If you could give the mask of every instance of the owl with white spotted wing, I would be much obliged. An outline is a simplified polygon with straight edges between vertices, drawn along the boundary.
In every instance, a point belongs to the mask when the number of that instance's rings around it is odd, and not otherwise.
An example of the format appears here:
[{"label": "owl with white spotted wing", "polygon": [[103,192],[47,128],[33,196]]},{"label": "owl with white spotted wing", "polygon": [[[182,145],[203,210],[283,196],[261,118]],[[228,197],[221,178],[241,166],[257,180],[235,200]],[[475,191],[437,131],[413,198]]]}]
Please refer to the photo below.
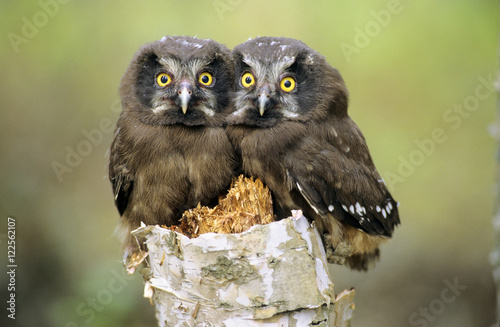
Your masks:
[{"label": "owl with white spotted wing", "polygon": [[275,213],[279,219],[291,216],[291,210],[301,209],[306,217],[313,220],[323,237],[329,260],[333,262],[344,262],[354,269],[365,270],[379,257],[379,245],[392,236],[395,226],[399,224],[398,203],[394,200],[376,169],[363,135],[358,127],[348,115],[348,92],[340,73],[328,64],[324,57],[300,41],[286,38],[260,37],[239,45],[232,50],[236,68],[234,103],[234,112],[227,116],[227,132],[240,157],[241,167],[245,174],[260,178],[272,191]]}]

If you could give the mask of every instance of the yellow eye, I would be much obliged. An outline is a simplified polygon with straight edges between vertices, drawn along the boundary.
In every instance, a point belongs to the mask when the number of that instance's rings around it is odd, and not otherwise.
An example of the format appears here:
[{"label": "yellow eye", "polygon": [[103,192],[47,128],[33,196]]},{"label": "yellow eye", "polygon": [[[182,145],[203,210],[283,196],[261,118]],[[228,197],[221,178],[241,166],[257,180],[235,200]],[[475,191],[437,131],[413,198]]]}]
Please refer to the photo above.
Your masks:
[{"label": "yellow eye", "polygon": [[156,82],[160,87],[165,87],[169,85],[172,81],[171,76],[166,73],[161,73],[157,75]]},{"label": "yellow eye", "polygon": [[243,74],[241,80],[241,84],[246,88],[247,88],[255,84],[255,79],[252,73],[248,72],[247,72]]},{"label": "yellow eye", "polygon": [[199,81],[202,85],[209,86],[213,83],[213,77],[211,73],[207,72],[203,72],[199,77]]},{"label": "yellow eye", "polygon": [[290,92],[294,90],[296,86],[296,82],[294,78],[289,76],[290,77],[284,77],[281,81],[280,85],[282,90],[286,92]]}]

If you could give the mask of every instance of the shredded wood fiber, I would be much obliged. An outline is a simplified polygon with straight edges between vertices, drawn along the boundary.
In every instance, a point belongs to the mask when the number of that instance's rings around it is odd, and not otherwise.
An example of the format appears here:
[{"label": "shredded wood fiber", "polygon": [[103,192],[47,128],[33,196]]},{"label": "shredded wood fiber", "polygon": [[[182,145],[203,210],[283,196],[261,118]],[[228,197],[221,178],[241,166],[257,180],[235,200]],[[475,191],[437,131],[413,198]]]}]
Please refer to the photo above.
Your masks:
[{"label": "shredded wood fiber", "polygon": [[241,175],[234,179],[230,189],[225,198],[221,200],[217,206],[213,208],[197,205],[199,207],[185,211],[179,225],[177,226],[165,227],[183,234],[191,238],[195,238],[201,234],[208,233],[218,233],[222,234],[239,233],[246,231],[251,227],[258,224],[264,225],[274,221],[271,195],[269,190],[259,179],[247,178]]}]

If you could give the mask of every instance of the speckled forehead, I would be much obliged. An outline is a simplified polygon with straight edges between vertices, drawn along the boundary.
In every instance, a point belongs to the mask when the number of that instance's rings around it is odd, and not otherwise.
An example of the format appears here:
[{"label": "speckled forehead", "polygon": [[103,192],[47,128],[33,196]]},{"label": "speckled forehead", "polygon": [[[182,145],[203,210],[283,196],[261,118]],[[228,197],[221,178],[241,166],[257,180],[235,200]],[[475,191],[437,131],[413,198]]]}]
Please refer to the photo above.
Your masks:
[{"label": "speckled forehead", "polygon": [[296,57],[289,55],[285,55],[281,57],[271,58],[273,57],[265,58],[257,58],[251,55],[244,55],[243,60],[247,65],[251,67],[255,75],[256,75],[257,81],[261,82],[266,80],[269,81],[274,81],[278,80],[280,75],[295,62]]},{"label": "speckled forehead", "polygon": [[199,72],[204,69],[209,65],[210,61],[202,59],[193,59],[186,62],[182,62],[178,59],[173,57],[160,57],[159,62],[164,68],[164,69],[173,74],[175,78],[188,78],[195,79]]},{"label": "speckled forehead", "polygon": [[[201,48],[205,45],[201,43],[206,43],[209,41],[206,39],[194,39],[180,38],[179,38],[171,40],[176,43],[177,43],[181,46],[191,48],[201,49]],[[169,38],[168,37],[164,37],[159,41],[165,42],[169,40]]]}]

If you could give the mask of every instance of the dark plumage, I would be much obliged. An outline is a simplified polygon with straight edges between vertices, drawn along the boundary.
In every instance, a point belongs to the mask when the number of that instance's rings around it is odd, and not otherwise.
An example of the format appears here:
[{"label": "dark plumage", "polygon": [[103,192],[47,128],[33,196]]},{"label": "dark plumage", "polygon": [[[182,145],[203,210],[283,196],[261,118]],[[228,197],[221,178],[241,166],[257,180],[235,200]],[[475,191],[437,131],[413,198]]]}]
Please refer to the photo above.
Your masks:
[{"label": "dark plumage", "polygon": [[234,112],[227,117],[227,132],[241,159],[242,168],[245,174],[260,178],[272,190],[275,212],[280,219],[289,216],[292,209],[302,209],[305,216],[313,220],[323,236],[330,260],[335,261],[347,256],[347,263],[353,268],[366,270],[370,261],[378,257],[380,243],[391,236],[395,226],[399,224],[397,203],[391,196],[376,169],[361,131],[348,115],[348,93],[343,80],[338,71],[330,66],[323,57],[300,41],[284,38],[260,37],[239,45],[232,50],[236,68],[235,79]]},{"label": "dark plumage", "polygon": [[136,53],[122,79],[120,89],[123,110],[118,120],[110,151],[109,176],[115,197],[115,202],[121,217],[121,227],[124,237],[125,256],[138,249],[135,241],[130,235],[130,231],[140,226],[141,221],[147,224],[161,224],[169,226],[178,222],[184,210],[195,207],[199,203],[206,205],[216,204],[219,195],[227,189],[234,173],[235,164],[234,151],[223,127],[224,119],[230,104],[229,94],[234,78],[234,68],[230,52],[226,47],[211,40],[204,40],[191,37],[165,37],[160,40],[144,46]]}]

